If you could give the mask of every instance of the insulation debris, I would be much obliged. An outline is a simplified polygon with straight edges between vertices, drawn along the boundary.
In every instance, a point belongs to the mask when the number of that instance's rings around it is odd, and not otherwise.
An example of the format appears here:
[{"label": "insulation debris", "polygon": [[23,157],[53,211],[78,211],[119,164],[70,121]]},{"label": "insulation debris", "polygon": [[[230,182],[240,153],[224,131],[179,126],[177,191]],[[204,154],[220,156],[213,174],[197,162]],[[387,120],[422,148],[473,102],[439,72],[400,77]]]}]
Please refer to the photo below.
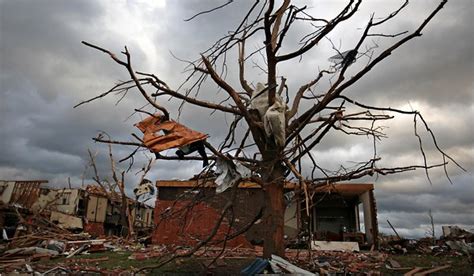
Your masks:
[{"label": "insulation debris", "polygon": [[215,181],[217,186],[216,193],[221,193],[231,187],[242,179],[247,178],[251,176],[251,171],[246,167],[240,163],[235,164],[231,161],[220,159],[216,160],[216,165],[217,169],[216,172],[218,176]]},{"label": "insulation debris", "polygon": [[286,137],[285,126],[286,122],[285,113],[287,108],[279,95],[276,95],[274,104],[271,106],[269,106],[268,99],[268,87],[266,87],[261,83],[257,83],[257,86],[252,95],[250,106],[251,109],[257,110],[264,124],[265,132],[268,138],[273,138],[275,144],[279,147],[283,147],[285,143]]},{"label": "insulation debris", "polygon": [[286,141],[285,124],[285,118],[286,106],[283,104],[281,98],[277,97],[274,104],[268,108],[265,114],[264,119],[264,126],[267,137],[274,137],[275,144],[279,147],[283,147]]},{"label": "insulation debris", "polygon": [[258,111],[259,114],[261,118],[263,118],[269,106],[268,103],[268,90],[263,84],[259,82],[256,86],[256,89],[253,91],[250,103],[250,108]]},{"label": "insulation debris", "polygon": [[208,135],[192,130],[172,120],[163,120],[163,118],[157,115],[153,116],[150,116],[135,125],[139,129],[144,133],[143,140],[144,145],[152,151],[156,153],[169,149],[182,147],[197,141],[201,141],[206,139]]}]

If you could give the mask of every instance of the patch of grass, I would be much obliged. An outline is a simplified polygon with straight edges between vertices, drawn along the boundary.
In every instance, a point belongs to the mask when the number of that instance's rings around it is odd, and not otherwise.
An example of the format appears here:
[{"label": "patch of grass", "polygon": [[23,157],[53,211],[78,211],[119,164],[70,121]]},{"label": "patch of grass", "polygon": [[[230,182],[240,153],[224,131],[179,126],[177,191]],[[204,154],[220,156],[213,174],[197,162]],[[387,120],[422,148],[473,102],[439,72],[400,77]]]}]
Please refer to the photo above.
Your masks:
[{"label": "patch of grass", "polygon": [[[99,252],[90,254],[73,256],[72,258],[68,259],[61,257],[41,262],[41,264],[48,265],[58,265],[62,263],[74,264],[73,260],[88,259],[95,259],[107,257],[109,259],[105,261],[91,262],[85,264],[78,262],[78,264],[86,266],[95,266],[100,268],[109,270],[114,269],[124,269],[131,270],[135,268],[139,268],[143,267],[157,264],[160,260],[158,258],[154,258],[143,260],[128,259],[132,252],[116,252],[108,251],[106,252]],[[173,262],[163,267],[163,271],[176,269],[173,266]]]},{"label": "patch of grass", "polygon": [[[129,252],[116,252],[108,251],[106,252],[101,252],[84,255],[78,255],[68,259],[61,257],[45,261],[39,262],[40,264],[53,267],[65,264],[66,267],[72,264],[70,260],[91,259],[95,259],[107,257],[109,260],[97,262],[90,262],[86,264],[78,263],[79,265],[96,267],[109,270],[120,269],[132,271],[132,270],[148,266],[159,264],[159,258],[155,258],[142,260],[127,259],[133,253]],[[169,275],[202,275],[206,270],[206,266],[213,258],[206,258],[192,257],[190,258],[183,258],[175,260],[158,269],[152,270],[150,274]],[[240,270],[249,264],[254,259],[248,258],[250,259],[226,259],[220,260],[208,270],[218,274],[236,275],[240,274]]]}]

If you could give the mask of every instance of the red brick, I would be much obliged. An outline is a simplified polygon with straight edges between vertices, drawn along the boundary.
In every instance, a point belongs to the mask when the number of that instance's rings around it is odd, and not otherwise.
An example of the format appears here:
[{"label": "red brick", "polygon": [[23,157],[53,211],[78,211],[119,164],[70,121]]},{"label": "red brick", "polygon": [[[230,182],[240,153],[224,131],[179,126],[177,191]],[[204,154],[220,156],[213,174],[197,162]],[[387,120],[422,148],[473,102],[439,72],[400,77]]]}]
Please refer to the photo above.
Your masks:
[{"label": "red brick", "polygon": [[[191,246],[195,245],[201,240],[205,239],[211,232],[220,215],[219,211],[204,202],[201,202],[193,206],[192,209],[185,209],[191,201],[179,201],[157,200],[155,207],[155,216],[154,220],[156,226],[152,236],[152,243],[157,244],[172,245]],[[212,241],[222,241],[229,230],[229,223],[225,218]],[[249,241],[242,235],[240,235],[226,243],[228,247],[234,247],[242,244],[242,247],[252,247]],[[165,212],[169,207],[172,215],[167,216]],[[232,229],[230,235],[236,230]]]}]

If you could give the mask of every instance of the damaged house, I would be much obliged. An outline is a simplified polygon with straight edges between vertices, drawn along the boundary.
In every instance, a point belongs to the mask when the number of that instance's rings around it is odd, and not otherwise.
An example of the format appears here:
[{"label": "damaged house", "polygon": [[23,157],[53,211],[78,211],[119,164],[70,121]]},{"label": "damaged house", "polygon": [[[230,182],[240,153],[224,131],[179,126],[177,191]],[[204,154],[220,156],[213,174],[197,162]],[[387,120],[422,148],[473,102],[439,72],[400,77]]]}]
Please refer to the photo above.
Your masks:
[{"label": "damaged house", "polygon": [[[108,193],[98,186],[90,185],[85,188],[88,195],[88,200],[86,218],[87,222],[84,230],[96,236],[105,235],[115,235],[119,236],[127,233],[127,229],[122,225],[121,220],[122,199],[118,193]],[[143,203],[127,198],[127,200],[132,216],[132,220],[137,231],[140,232],[147,232],[152,230],[153,224],[153,208]]]},{"label": "damaged house", "polygon": [[342,183],[340,184],[332,184],[316,188],[312,201],[311,216],[310,228],[315,240],[334,241],[355,241],[362,245],[377,245],[378,228],[375,197],[373,184],[350,184]]},{"label": "damaged house", "polygon": [[[6,230],[7,236],[13,236],[20,221],[20,216],[26,217],[39,214],[46,219],[62,228],[75,232],[87,232],[94,236],[107,235],[120,235],[125,232],[121,223],[121,197],[116,193],[107,193],[99,186],[90,185],[85,188],[67,188],[57,189],[42,186],[49,182],[41,179],[32,181],[0,181],[0,227]],[[151,232],[153,225],[153,208],[143,203],[127,198],[135,228],[138,234]]]},{"label": "damaged house", "polygon": [[[285,236],[289,244],[307,241],[309,232],[314,240],[331,241],[356,241],[362,246],[368,246],[376,245],[378,232],[376,213],[376,208],[372,184],[333,184],[320,187],[314,191],[312,198],[309,212],[307,212],[305,199],[297,196],[298,185],[289,182],[285,184],[287,207],[285,214]],[[192,245],[207,237],[220,215],[220,211],[230,197],[230,190],[217,194],[215,180],[207,179],[157,181],[156,186],[158,191],[157,200],[155,204],[155,228],[152,238],[153,243],[159,244]],[[232,223],[231,215],[227,216],[212,241],[216,243],[223,240],[227,233],[232,233],[241,229],[251,222],[263,206],[264,198],[264,193],[261,187],[255,183],[242,181],[239,185],[235,207],[233,211],[234,219]],[[249,247],[255,244],[262,244],[261,235],[266,229],[259,219],[248,231],[227,242],[228,246],[240,246]]]},{"label": "damaged house", "polygon": [[58,225],[63,228],[73,230],[78,232],[83,230],[83,223],[82,216],[84,215],[84,211],[86,207],[86,198],[85,191],[81,189],[63,188],[65,189],[55,189],[42,187],[38,198],[31,208],[36,213],[47,214],[50,219],[50,221]]},{"label": "damaged house", "polygon": [[40,193],[40,186],[49,182],[45,180],[34,180],[22,181],[0,180],[0,228],[4,228],[4,233],[9,236],[13,236],[19,221],[18,213],[32,214],[31,208],[39,197]]}]

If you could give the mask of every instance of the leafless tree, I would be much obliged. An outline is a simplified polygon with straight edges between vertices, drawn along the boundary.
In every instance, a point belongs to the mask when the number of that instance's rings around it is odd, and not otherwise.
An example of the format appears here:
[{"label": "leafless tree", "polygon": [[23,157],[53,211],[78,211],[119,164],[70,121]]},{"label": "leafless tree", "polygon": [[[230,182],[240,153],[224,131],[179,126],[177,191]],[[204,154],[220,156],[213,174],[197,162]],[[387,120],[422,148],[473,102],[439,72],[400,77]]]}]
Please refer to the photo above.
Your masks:
[{"label": "leafless tree", "polygon": [[[261,185],[265,193],[265,207],[262,218],[267,230],[264,240],[264,256],[275,254],[283,255],[284,249],[283,234],[285,206],[283,192],[284,182],[293,178],[300,184],[298,192],[310,203],[312,191],[318,186],[370,176],[387,175],[420,169],[425,171],[429,180],[429,170],[436,167],[443,168],[448,178],[447,165],[449,160],[459,167],[461,166],[439,147],[434,134],[419,111],[373,106],[360,102],[350,96],[350,88],[365,76],[380,63],[390,61],[390,55],[408,42],[421,36],[424,29],[443,8],[447,1],[443,0],[421,21],[416,29],[394,33],[380,33],[380,26],[397,19],[401,11],[409,6],[407,0],[387,16],[370,16],[357,42],[346,49],[340,49],[333,44],[334,56],[328,56],[334,64],[324,69],[314,69],[314,73],[306,72],[307,81],[296,88],[287,86],[285,76],[278,70],[282,64],[303,59],[305,55],[327,41],[330,33],[340,27],[341,23],[351,20],[359,9],[362,0],[350,0],[334,18],[320,18],[313,16],[307,6],[297,6],[289,0],[284,0],[277,4],[274,0],[254,2],[235,29],[219,39],[196,60],[186,61],[187,65],[182,84],[170,85],[157,74],[136,71],[132,62],[132,55],[126,46],[120,56],[104,48],[87,42],[83,44],[106,54],[119,65],[126,69],[130,79],[120,82],[107,91],[93,98],[80,102],[78,106],[114,93],[124,97],[128,93],[140,93],[147,103],[146,107],[134,109],[135,111],[150,114],[160,114],[165,120],[177,118],[180,114],[172,114],[166,106],[166,99],[171,97],[182,101],[181,111],[187,104],[233,116],[234,120],[228,129],[228,135],[219,147],[215,147],[206,142],[206,146],[212,153],[211,160],[220,159],[230,162],[240,162],[253,171],[252,180]],[[378,167],[381,158],[376,149],[376,141],[385,137],[384,129],[380,124],[394,118],[393,114],[412,116],[414,124],[414,136],[418,139],[424,164],[393,167]],[[313,151],[330,132],[353,136],[363,135],[373,138],[373,157],[352,167],[342,167],[336,171],[330,171],[322,167]],[[255,58],[263,59],[263,63],[254,63],[265,75],[264,89],[258,90],[246,78],[247,63]],[[433,164],[428,163],[420,134],[420,123],[441,155],[444,162]],[[220,103],[203,100],[199,93],[207,80],[226,92],[227,98]],[[144,146],[140,138],[135,135],[132,141],[118,141],[101,137],[93,139],[99,142],[119,144],[138,148]],[[233,202],[229,202],[222,210],[222,215],[208,239],[201,241],[195,249],[210,241],[226,214],[231,211]],[[296,25],[307,24],[311,30],[302,35],[298,44],[294,47]],[[245,45],[250,41],[264,41],[260,48],[250,52]],[[213,11],[230,6],[231,2],[200,13],[195,16],[210,16]],[[264,95],[263,112],[256,107],[255,99]],[[374,38],[382,40],[390,46],[382,49],[373,43]],[[237,53],[235,64],[238,70],[230,71],[232,53]],[[156,155],[160,160],[179,160],[176,156]],[[267,116],[270,109],[281,119],[273,121]],[[230,83],[229,74],[238,77],[239,83]],[[309,160],[311,167],[301,165],[301,160]],[[189,156],[185,160],[201,160],[196,156]],[[278,122],[282,125],[283,131],[279,131]],[[194,249],[187,253],[195,253]]]},{"label": "leafless tree", "polygon": [[427,235],[429,235],[431,237],[433,245],[436,245],[436,235],[434,222],[434,218],[432,214],[432,210],[430,209],[429,208],[428,216],[430,220],[430,225],[427,231]]},{"label": "leafless tree", "polygon": [[[105,173],[105,177],[101,177],[96,162],[96,154],[92,153],[91,150],[87,150],[90,158],[89,166],[93,171],[93,181],[99,186],[110,201],[113,202],[119,199],[121,204],[120,214],[121,218],[121,224],[127,226],[127,238],[131,239],[135,238],[134,223],[131,209],[129,199],[126,194],[126,188],[125,179],[126,171],[122,170],[118,171],[112,150],[112,146],[110,143],[108,146],[110,166],[110,173]],[[151,168],[153,159],[149,159],[147,164],[142,168],[139,182],[135,184],[141,183]]]}]

